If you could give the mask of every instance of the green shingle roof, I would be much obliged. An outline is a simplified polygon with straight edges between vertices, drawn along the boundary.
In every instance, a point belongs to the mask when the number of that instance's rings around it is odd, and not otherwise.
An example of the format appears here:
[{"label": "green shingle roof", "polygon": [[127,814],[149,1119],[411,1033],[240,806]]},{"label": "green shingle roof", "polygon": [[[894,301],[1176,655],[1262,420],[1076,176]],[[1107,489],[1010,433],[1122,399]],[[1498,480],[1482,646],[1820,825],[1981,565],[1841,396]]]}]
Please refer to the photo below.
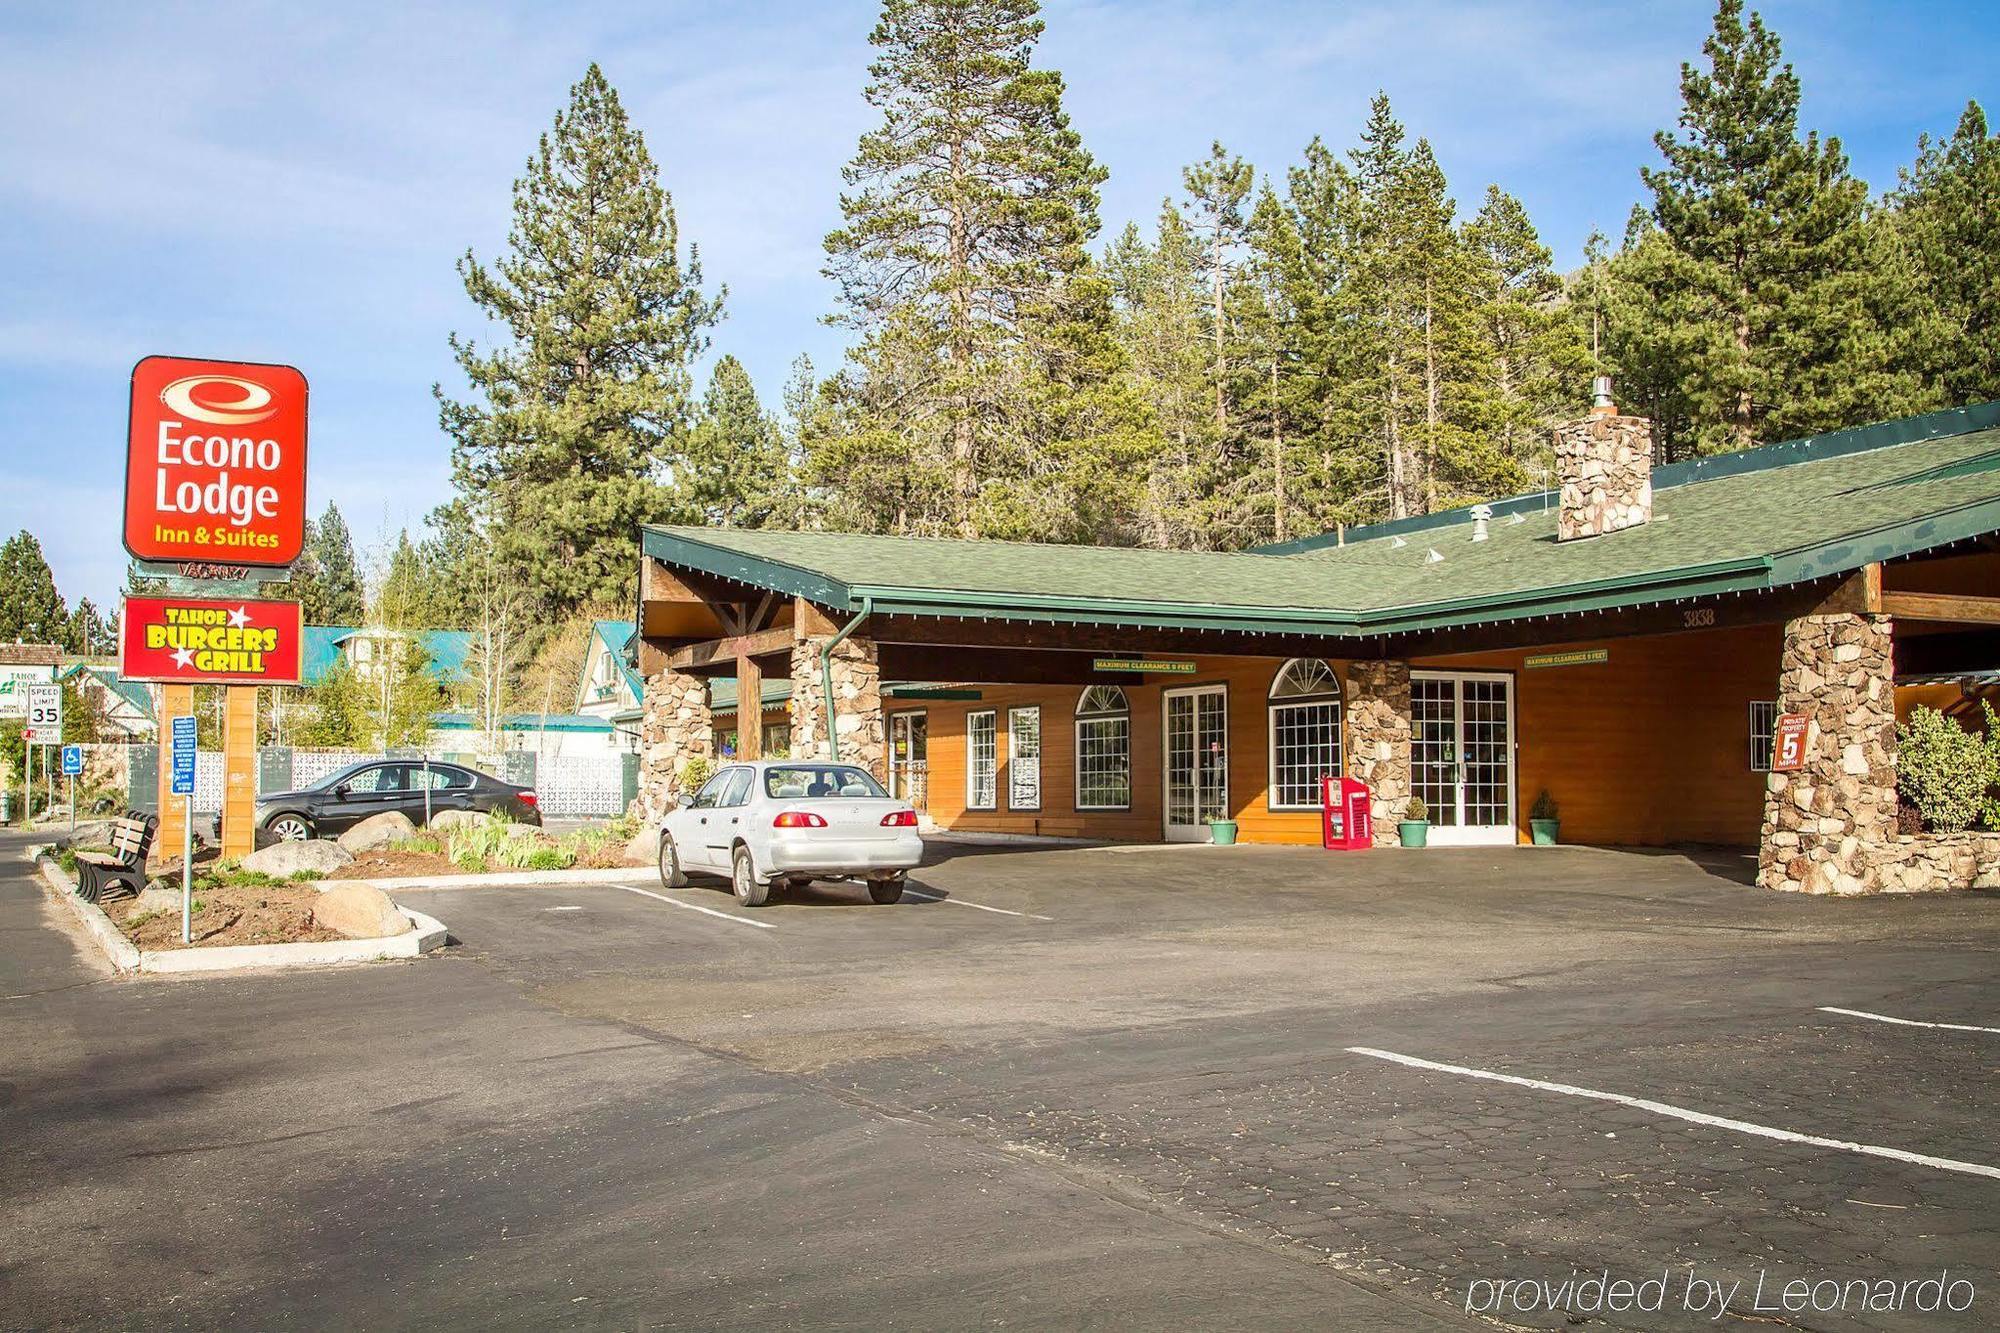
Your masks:
[{"label": "green shingle roof", "polygon": [[645,550],[658,558],[838,607],[914,614],[1364,635],[1769,588],[1838,573],[2000,528],[2000,402],[1775,445],[1656,471],[1653,522],[1599,538],[1558,544],[1552,496],[1527,496],[1497,503],[1488,541],[1472,542],[1469,509],[1354,531],[1343,544],[1323,537],[1257,552],[1212,553],[822,533],[648,527]]}]

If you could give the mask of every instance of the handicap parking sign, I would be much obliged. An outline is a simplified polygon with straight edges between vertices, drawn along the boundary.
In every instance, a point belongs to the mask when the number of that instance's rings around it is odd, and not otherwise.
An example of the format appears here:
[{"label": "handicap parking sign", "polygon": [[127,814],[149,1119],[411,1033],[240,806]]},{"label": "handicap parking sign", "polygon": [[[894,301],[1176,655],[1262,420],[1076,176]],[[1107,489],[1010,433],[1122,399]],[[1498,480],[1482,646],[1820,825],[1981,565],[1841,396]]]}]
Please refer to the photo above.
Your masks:
[{"label": "handicap parking sign", "polygon": [[171,795],[192,795],[195,788],[196,748],[196,718],[190,714],[171,717]]},{"label": "handicap parking sign", "polygon": [[83,773],[83,755],[81,745],[71,744],[62,746],[61,755],[61,771],[64,776],[77,776]]}]

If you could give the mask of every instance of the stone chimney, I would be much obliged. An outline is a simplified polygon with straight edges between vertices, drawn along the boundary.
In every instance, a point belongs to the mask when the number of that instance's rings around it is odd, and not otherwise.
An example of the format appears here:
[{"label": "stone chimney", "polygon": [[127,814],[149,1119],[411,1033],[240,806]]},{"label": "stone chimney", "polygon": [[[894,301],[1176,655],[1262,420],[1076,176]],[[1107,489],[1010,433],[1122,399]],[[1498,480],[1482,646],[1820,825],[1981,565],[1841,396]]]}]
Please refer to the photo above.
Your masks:
[{"label": "stone chimney", "polygon": [[1653,459],[1652,423],[1646,418],[1621,415],[1612,400],[1610,377],[1600,375],[1593,380],[1593,404],[1589,417],[1555,430],[1554,442],[1559,483],[1558,539],[1562,541],[1597,536],[1649,522],[1652,504],[1651,474]]}]

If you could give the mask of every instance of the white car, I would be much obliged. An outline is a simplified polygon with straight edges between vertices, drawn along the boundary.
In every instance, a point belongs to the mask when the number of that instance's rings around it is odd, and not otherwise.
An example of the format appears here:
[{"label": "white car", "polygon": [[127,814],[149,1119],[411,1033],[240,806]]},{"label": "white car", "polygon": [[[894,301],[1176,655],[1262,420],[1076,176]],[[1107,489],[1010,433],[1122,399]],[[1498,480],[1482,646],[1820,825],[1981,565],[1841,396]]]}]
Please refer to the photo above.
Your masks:
[{"label": "white car", "polygon": [[659,868],[662,883],[671,889],[686,885],[688,871],[728,875],[736,897],[747,906],[761,905],[775,886],[821,879],[864,879],[874,903],[895,903],[901,896],[907,871],[919,864],[923,851],[916,812],[908,803],[892,798],[869,772],[855,765],[813,760],[758,760],[725,764],[699,791],[666,813],[660,833]]}]

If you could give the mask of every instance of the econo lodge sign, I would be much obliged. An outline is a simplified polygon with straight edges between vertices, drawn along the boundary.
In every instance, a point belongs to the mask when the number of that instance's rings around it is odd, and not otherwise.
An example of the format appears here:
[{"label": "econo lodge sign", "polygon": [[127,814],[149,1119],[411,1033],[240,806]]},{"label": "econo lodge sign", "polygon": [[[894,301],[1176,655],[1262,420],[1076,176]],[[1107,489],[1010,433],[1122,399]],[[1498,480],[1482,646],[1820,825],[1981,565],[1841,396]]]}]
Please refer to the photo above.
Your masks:
[{"label": "econo lodge sign", "polygon": [[288,366],[151,356],[139,362],[132,373],[124,531],[126,549],[139,560],[278,566],[291,564],[301,552],[304,537],[308,385],[302,373]]},{"label": "econo lodge sign", "polygon": [[214,599],[126,596],[121,623],[121,674],[126,680],[187,684],[220,683],[291,686],[301,681],[302,618],[299,603],[248,599]]}]

